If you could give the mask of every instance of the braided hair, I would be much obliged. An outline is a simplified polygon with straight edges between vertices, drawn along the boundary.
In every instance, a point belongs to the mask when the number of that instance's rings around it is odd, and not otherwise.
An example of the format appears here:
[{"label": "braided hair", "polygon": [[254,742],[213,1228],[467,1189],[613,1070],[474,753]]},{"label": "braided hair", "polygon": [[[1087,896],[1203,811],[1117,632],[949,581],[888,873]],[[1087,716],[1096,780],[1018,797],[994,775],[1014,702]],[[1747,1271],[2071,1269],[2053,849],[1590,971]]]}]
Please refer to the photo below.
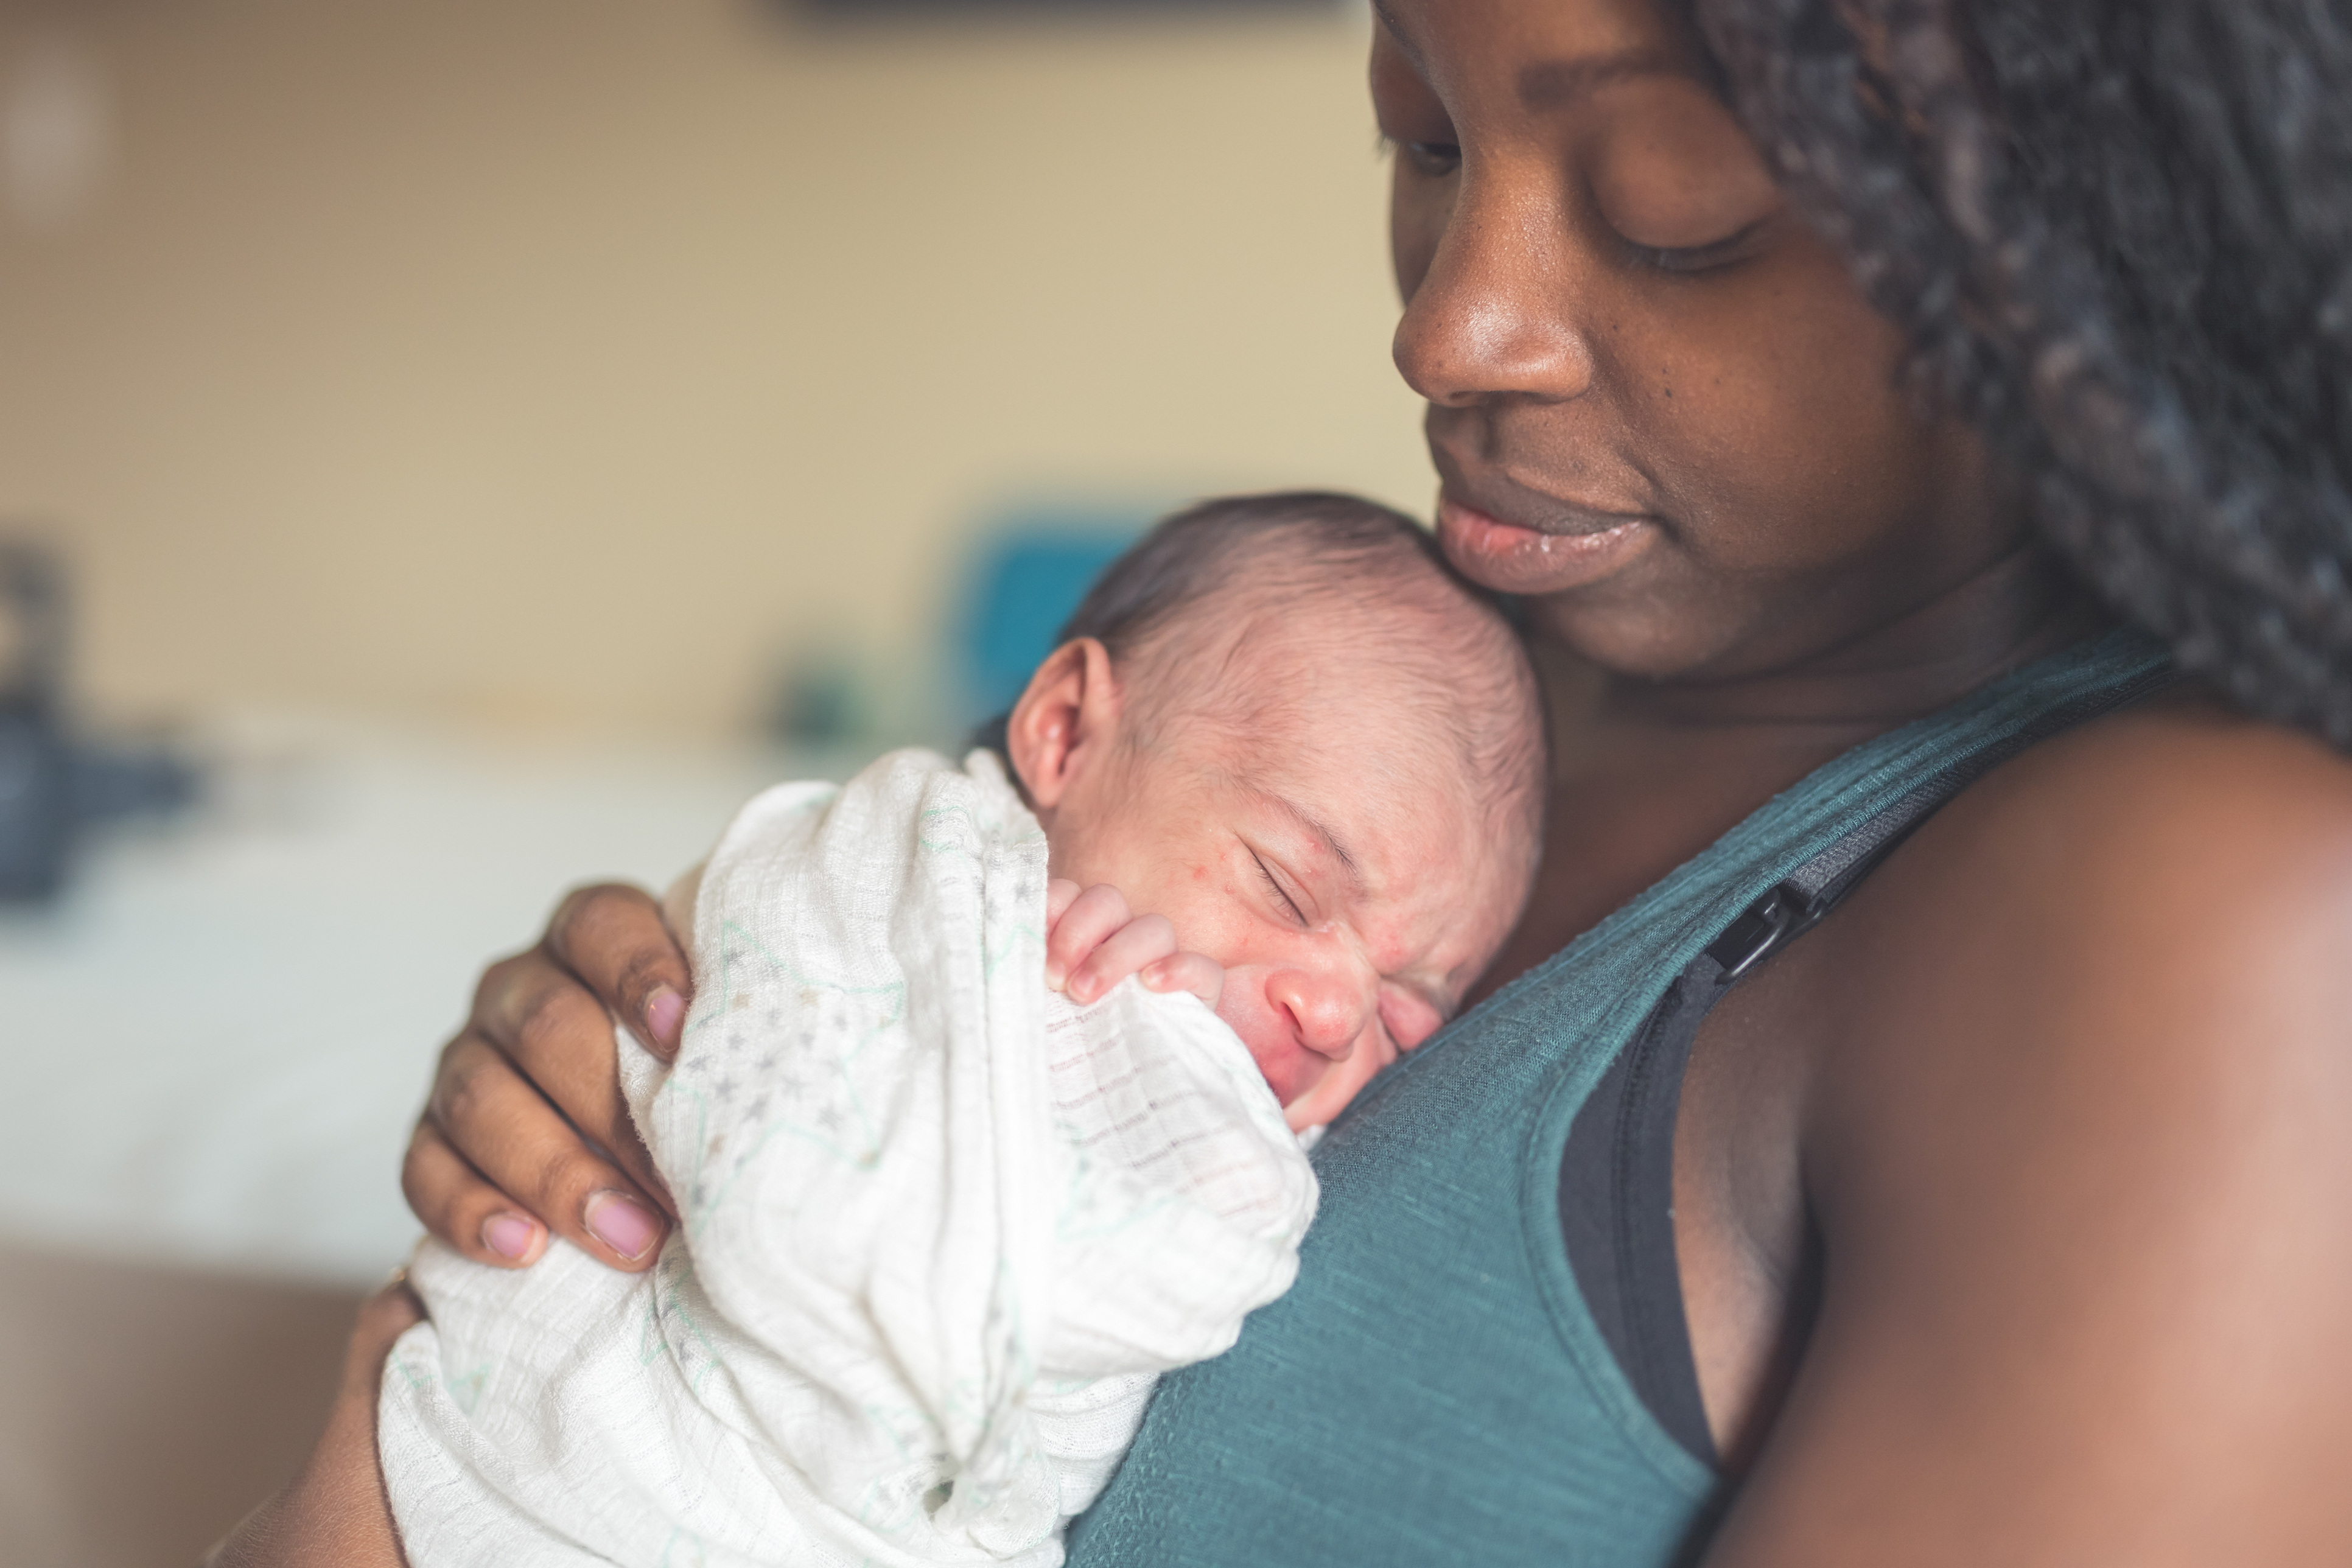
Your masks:
[{"label": "braided hair", "polygon": [[1917,388],[1976,425],[2021,483],[2041,530],[2113,607],[2171,640],[2179,659],[2253,714],[2305,727],[2352,751],[2352,8],[2343,0],[1681,0],[1751,133],[1801,205],[1846,255],[1867,298],[1908,332]]}]

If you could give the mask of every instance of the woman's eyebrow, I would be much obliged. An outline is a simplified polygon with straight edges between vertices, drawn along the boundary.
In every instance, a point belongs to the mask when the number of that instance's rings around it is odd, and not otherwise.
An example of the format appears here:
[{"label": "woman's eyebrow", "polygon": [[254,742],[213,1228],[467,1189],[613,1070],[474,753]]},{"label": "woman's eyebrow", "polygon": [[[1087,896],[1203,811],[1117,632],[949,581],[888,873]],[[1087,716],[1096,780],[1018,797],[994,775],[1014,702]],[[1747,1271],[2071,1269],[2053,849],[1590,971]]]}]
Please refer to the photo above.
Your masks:
[{"label": "woman's eyebrow", "polygon": [[1551,108],[1584,96],[1611,82],[1636,76],[1685,74],[1669,54],[1652,47],[1638,47],[1607,54],[1566,60],[1544,61],[1523,68],[1517,79],[1518,94],[1525,107],[1534,110]]},{"label": "woman's eyebrow", "polygon": [[[1638,46],[1613,52],[1578,58],[1540,62],[1522,68],[1517,79],[1518,94],[1524,105],[1530,110],[1549,109],[1587,94],[1610,82],[1636,75],[1687,75],[1668,53],[1651,46]],[[1371,0],[1371,11],[1397,47],[1424,78],[1428,75],[1425,58],[1387,0]]]}]

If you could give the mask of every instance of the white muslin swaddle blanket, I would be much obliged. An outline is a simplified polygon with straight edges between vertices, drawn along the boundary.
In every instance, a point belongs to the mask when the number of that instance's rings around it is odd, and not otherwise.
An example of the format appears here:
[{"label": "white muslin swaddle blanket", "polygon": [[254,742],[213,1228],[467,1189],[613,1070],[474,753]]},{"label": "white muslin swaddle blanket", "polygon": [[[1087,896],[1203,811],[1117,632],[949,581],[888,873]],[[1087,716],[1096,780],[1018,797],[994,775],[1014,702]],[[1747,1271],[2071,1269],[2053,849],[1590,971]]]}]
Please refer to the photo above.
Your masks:
[{"label": "white muslin swaddle blanket", "polygon": [[1084,1008],[1043,986],[1046,842],[990,752],[958,766],[930,752],[900,752],[844,784],[784,784],[740,813],[690,891],[696,994],[674,1069],[622,1038],[630,1106],[684,1216],[649,1274],[614,1274],[560,1241],[530,1270],[492,1270],[427,1242],[410,1272],[431,1313],[390,1354],[379,1411],[379,1448],[402,1542],[415,1565],[1059,1563],[1062,1525],[1098,1492],[1130,1440],[1157,1373],[1224,1351],[1246,1313],[1287,1289],[1317,1196],[1314,1177],[1244,1045],[1194,997],[1150,994],[1131,980]]}]

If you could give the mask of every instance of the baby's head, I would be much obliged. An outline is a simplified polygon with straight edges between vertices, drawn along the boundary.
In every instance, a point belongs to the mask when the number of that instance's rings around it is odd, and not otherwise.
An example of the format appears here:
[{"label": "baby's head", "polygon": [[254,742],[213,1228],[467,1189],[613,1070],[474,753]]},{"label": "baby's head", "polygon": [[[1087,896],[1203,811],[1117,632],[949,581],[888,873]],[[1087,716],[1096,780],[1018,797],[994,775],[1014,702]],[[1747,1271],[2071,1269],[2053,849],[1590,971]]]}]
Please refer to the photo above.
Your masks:
[{"label": "baby's head", "polygon": [[1538,858],[1546,766],[1539,698],[1520,639],[1491,603],[1447,569],[1425,532],[1402,515],[1349,496],[1297,493],[1212,501],[1167,520],[1111,567],[1088,595],[1009,718],[1006,752],[1047,833],[1054,876],[1118,888],[1133,910],[1167,917],[1181,944],[1226,966],[1220,1013],[1248,1046],[1297,1127],[1328,1121],[1372,1074],[1449,1019],[1519,917]]}]

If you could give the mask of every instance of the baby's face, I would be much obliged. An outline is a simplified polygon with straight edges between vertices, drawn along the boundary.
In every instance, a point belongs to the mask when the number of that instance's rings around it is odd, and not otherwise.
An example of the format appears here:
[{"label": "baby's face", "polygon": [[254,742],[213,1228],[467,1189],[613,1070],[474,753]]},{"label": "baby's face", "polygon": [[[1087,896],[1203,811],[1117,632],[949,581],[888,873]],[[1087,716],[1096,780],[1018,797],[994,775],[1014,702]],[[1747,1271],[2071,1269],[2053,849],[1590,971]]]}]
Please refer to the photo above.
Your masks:
[{"label": "baby's face", "polygon": [[1297,1128],[1328,1121],[1370,1077],[1450,1019],[1515,922],[1526,892],[1530,847],[1496,842],[1515,833],[1496,825],[1443,743],[1412,746],[1403,738],[1392,692],[1359,674],[1319,681],[1244,724],[1177,725],[1075,782],[1050,817],[1052,874],[1086,885],[1116,886],[1135,911],[1167,917],[1181,945],[1223,963],[1226,977],[1217,1012],[1244,1040]]}]

